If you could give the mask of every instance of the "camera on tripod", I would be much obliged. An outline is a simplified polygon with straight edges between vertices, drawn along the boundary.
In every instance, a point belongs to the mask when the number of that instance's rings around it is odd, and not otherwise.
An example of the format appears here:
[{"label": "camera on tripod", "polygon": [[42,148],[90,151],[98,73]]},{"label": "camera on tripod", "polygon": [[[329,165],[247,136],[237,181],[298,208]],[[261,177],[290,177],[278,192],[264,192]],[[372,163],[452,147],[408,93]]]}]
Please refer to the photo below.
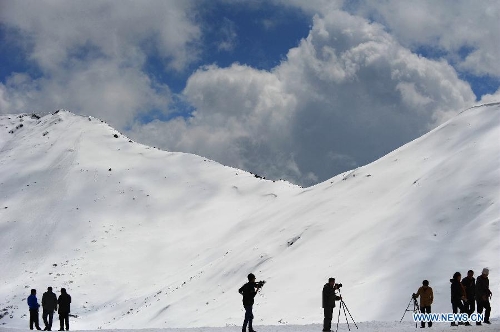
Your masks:
[{"label": "camera on tripod", "polygon": [[335,289],[339,289],[343,286],[342,283],[336,283],[334,287]]},{"label": "camera on tripod", "polygon": [[266,282],[267,281],[264,280],[256,282],[256,287],[258,288],[262,288],[263,286]]}]

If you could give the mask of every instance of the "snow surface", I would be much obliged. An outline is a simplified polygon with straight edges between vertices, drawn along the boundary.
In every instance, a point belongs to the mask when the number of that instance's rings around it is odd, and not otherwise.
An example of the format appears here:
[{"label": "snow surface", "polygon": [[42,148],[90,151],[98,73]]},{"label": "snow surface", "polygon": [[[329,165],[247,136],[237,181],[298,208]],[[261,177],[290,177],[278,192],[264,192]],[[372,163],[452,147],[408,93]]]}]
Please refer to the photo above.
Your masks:
[{"label": "snow surface", "polygon": [[[449,280],[455,271],[475,270],[477,276],[485,265],[490,268],[490,287],[493,292],[492,317],[499,318],[500,255],[500,103],[468,109],[440,127],[371,164],[340,175],[310,188],[302,188],[283,181],[266,181],[244,171],[224,166],[199,156],[162,151],[133,142],[98,119],[82,117],[63,111],[37,119],[30,116],[0,115],[0,306],[2,331],[27,327],[27,299],[30,288],[37,288],[39,299],[47,286],[66,287],[73,299],[72,312],[80,317],[71,320],[73,329],[173,328],[230,326],[220,331],[238,331],[243,317],[241,298],[237,291],[251,271],[267,282],[254,305],[255,325],[262,331],[298,331],[319,330],[322,321],[321,290],[329,276],[344,284],[342,294],[355,320],[366,327],[365,331],[414,330],[409,313],[402,324],[398,323],[413,293],[428,278],[435,295],[433,312],[451,312]],[[500,324],[496,320],[492,326],[474,327],[474,331],[491,330]],[[219,331],[213,327],[189,331]]]},{"label": "snow surface", "polygon": [[[420,324],[416,330],[414,323],[402,322],[404,323],[394,322],[356,322],[358,328],[356,328],[350,320],[349,327],[344,323],[340,323],[337,330],[341,332],[347,331],[366,332],[384,332],[388,331],[401,332],[415,332],[420,330]],[[426,329],[422,331],[443,332],[455,332],[453,331],[466,332],[470,331],[479,332],[491,332],[500,330],[498,327],[500,321],[496,320],[489,326],[485,324],[482,326],[467,326],[451,327],[445,323],[435,323],[431,329]],[[299,332],[322,331],[322,325],[314,324],[306,325],[285,325],[263,326],[254,326],[258,332]],[[241,326],[229,326],[227,327],[211,327],[189,328],[174,328],[152,329],[141,329],[140,332],[241,332]],[[19,328],[10,328],[0,327],[0,332],[20,332]],[[134,331],[136,330],[117,329],[112,330],[105,330],[109,332],[121,332]],[[336,331],[336,327],[337,319],[332,327],[332,331]],[[105,331],[103,330],[95,330],[98,331]]]}]

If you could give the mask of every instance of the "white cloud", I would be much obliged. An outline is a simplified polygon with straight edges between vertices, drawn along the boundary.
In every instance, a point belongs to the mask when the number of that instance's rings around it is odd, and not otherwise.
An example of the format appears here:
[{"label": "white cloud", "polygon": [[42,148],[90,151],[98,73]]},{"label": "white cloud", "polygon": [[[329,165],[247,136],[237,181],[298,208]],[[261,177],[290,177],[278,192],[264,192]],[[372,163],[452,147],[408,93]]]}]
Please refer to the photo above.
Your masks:
[{"label": "white cloud", "polygon": [[30,77],[13,73],[0,87],[0,113],[26,111],[52,111],[57,108],[64,108],[80,113],[94,115],[107,120],[115,119],[110,123],[119,128],[129,123],[140,113],[154,109],[167,112],[171,96],[168,86],[156,82],[143,69],[148,56],[156,56],[168,68],[175,71],[183,70],[187,65],[198,59],[198,42],[202,33],[191,15],[193,1],[150,1],[146,3],[133,1],[92,1],[71,2],[55,0],[51,1],[3,1],[0,19],[11,40],[17,38],[29,58],[41,72],[41,76]]},{"label": "white cloud", "polygon": [[478,103],[478,105],[482,104],[495,103],[499,103],[500,101],[500,87],[497,91],[491,94],[487,94],[482,96],[481,100]]},{"label": "white cloud", "polygon": [[224,18],[222,22],[221,27],[219,32],[220,40],[217,47],[219,51],[231,51],[234,49],[237,37],[236,26],[234,22],[226,18]]},{"label": "white cloud", "polygon": [[95,50],[96,55],[135,65],[143,63],[146,52],[157,51],[161,57],[170,60],[166,63],[171,67],[180,70],[188,63],[196,58],[198,54],[192,43],[199,39],[202,32],[189,15],[193,1],[150,1],[146,3],[126,0],[118,2],[114,1],[92,1],[70,2],[60,0],[50,1],[33,1],[5,1],[0,12],[0,21],[10,27],[15,28],[11,32],[18,31],[21,37],[30,39],[27,51],[31,53],[31,59],[37,62],[44,71],[53,70],[62,65],[66,65],[68,60],[90,49]]},{"label": "white cloud", "polygon": [[[370,17],[385,24],[402,45],[412,48],[417,48],[423,46],[440,49],[449,53],[446,58],[456,63],[458,68],[476,75],[487,75],[500,76],[500,67],[497,62],[500,57],[500,42],[498,35],[500,16],[500,2],[493,0],[476,1],[462,0],[447,0],[439,1],[425,0],[421,1],[401,0],[385,0],[381,1],[363,1],[359,2],[355,12],[366,17]],[[461,53],[465,48],[472,51],[464,57]]]},{"label": "white cloud", "polygon": [[145,128],[134,128],[133,135],[146,139],[148,130],[156,130],[155,145],[204,155],[226,164],[253,170],[261,175],[288,179],[305,184],[325,179],[337,173],[366,163],[415,138],[440,122],[474,103],[474,96],[468,84],[459,79],[454,69],[444,61],[432,61],[415,55],[395,41],[382,27],[341,11],[333,11],[323,17],[316,16],[308,37],[288,53],[287,60],[271,72],[259,71],[245,66],[235,65],[228,68],[208,67],[195,73],[189,80],[184,95],[197,108],[192,118],[168,123],[153,123]]},{"label": "white cloud", "polygon": [[1,113],[34,112],[51,112],[58,108],[64,108],[87,115],[93,115],[108,121],[118,128],[122,128],[133,121],[135,115],[142,109],[158,109],[166,112],[170,99],[170,93],[168,87],[151,81],[149,77],[136,68],[122,68],[114,63],[106,61],[95,61],[90,64],[74,63],[74,67],[69,70],[53,71],[50,79],[46,78],[33,79],[25,74],[13,74],[4,84],[0,84],[0,98]]},{"label": "white cloud", "polygon": [[[474,96],[468,84],[459,79],[455,70],[446,60],[430,61],[409,51],[427,45],[442,47],[458,66],[473,73],[495,73],[492,62],[498,57],[497,46],[489,29],[498,13],[493,2],[486,2],[491,8],[484,14],[461,0],[451,15],[442,4],[424,1],[420,7],[405,7],[391,1],[380,1],[376,8],[369,3],[359,2],[356,8],[349,1],[276,1],[280,4],[299,7],[309,13],[316,13],[309,36],[288,52],[287,59],[270,72],[235,64],[227,68],[209,66],[201,68],[189,77],[183,96],[197,109],[189,119],[178,118],[168,122],[155,121],[146,125],[136,124],[129,133],[140,141],[171,150],[195,153],[272,178],[285,178],[304,184],[309,184],[368,162],[414,138],[463,109],[474,104]],[[30,77],[25,74],[12,74],[0,87],[0,112],[45,111],[62,108],[102,117],[121,130],[143,111],[156,110],[168,113],[172,96],[168,87],[153,80],[143,69],[149,55],[158,56],[169,69],[182,70],[198,58],[202,32],[191,13],[197,2],[187,1],[111,2],[3,1],[0,22],[13,29],[8,32],[23,38],[26,51],[42,72],[42,77]],[[231,51],[237,40],[236,30],[229,20],[224,28],[219,50]],[[377,19],[383,26],[339,10],[343,6],[356,13]],[[463,46],[474,48],[467,58],[457,57]],[[474,20],[463,23],[468,31],[462,31],[457,22],[468,15]]]}]

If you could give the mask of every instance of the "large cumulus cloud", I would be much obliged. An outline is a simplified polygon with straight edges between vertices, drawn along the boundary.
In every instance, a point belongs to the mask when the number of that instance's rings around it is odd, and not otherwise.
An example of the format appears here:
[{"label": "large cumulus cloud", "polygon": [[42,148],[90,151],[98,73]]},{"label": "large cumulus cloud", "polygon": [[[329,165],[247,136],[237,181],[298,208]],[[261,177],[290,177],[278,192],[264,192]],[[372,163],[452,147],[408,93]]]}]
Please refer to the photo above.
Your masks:
[{"label": "large cumulus cloud", "polygon": [[424,47],[428,49],[436,49],[460,70],[479,76],[487,75],[500,77],[500,67],[497,60],[500,56],[500,41],[498,35],[500,16],[500,3],[495,0],[486,0],[478,2],[466,0],[444,0],[440,1],[424,0],[420,1],[402,0],[392,0],[368,1],[364,0],[358,2],[353,8],[353,12],[382,22],[398,40],[402,44],[413,49]]},{"label": "large cumulus cloud", "polygon": [[96,115],[109,121],[118,128],[132,122],[139,112],[153,109],[168,112],[171,94],[167,86],[156,81],[143,69],[150,55],[157,57],[164,67],[174,72],[179,71],[198,59],[199,51],[197,44],[202,34],[192,14],[193,1],[149,1],[147,5],[134,1],[22,1],[1,1],[0,22],[9,40],[22,50],[26,60],[37,70],[24,73],[12,73],[0,87],[0,113],[52,111],[56,108],[66,108],[79,113]]},{"label": "large cumulus cloud", "polygon": [[[201,154],[224,163],[248,169],[272,178],[285,178],[305,185],[326,179],[335,174],[369,162],[423,133],[474,102],[475,97],[468,84],[458,78],[455,70],[446,61],[432,61],[416,55],[400,44],[379,25],[338,10],[334,10],[323,16],[315,16],[310,33],[297,47],[290,50],[285,61],[271,72],[261,71],[239,65],[223,68],[212,66],[199,70],[191,76],[184,92],[186,98],[197,109],[188,120],[180,118],[168,123],[154,122],[145,127],[135,127],[131,134],[158,146]],[[159,135],[148,135],[153,130]]]}]

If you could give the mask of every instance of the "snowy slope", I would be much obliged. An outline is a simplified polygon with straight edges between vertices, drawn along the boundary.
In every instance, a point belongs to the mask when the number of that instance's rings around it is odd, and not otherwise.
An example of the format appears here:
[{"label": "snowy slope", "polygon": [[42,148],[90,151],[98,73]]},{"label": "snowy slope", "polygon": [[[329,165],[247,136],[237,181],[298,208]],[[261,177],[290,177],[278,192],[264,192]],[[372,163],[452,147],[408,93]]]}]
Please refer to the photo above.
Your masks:
[{"label": "snowy slope", "polygon": [[[500,209],[500,147],[500,103],[469,109],[440,127],[371,164],[341,175],[310,188],[303,189],[285,182],[265,181],[243,171],[227,167],[198,156],[160,151],[133,142],[97,119],[81,117],[63,111],[40,118],[0,116],[0,266],[2,273],[0,288],[0,311],[5,308],[9,314],[0,319],[0,323],[13,327],[26,326],[26,298],[30,288],[66,287],[74,300],[72,311],[79,316],[72,325],[78,329],[212,326],[239,325],[242,318],[241,298],[237,291],[250,271],[268,282],[255,303],[256,325],[309,324],[322,322],[321,289],[329,276],[344,284],[341,292],[356,321],[399,320],[410,298],[424,279],[429,279],[436,297],[433,308],[434,312],[449,312],[449,280],[455,271],[479,270],[488,265],[493,293],[500,287]],[[493,297],[493,316],[500,316],[498,300]]]}]

